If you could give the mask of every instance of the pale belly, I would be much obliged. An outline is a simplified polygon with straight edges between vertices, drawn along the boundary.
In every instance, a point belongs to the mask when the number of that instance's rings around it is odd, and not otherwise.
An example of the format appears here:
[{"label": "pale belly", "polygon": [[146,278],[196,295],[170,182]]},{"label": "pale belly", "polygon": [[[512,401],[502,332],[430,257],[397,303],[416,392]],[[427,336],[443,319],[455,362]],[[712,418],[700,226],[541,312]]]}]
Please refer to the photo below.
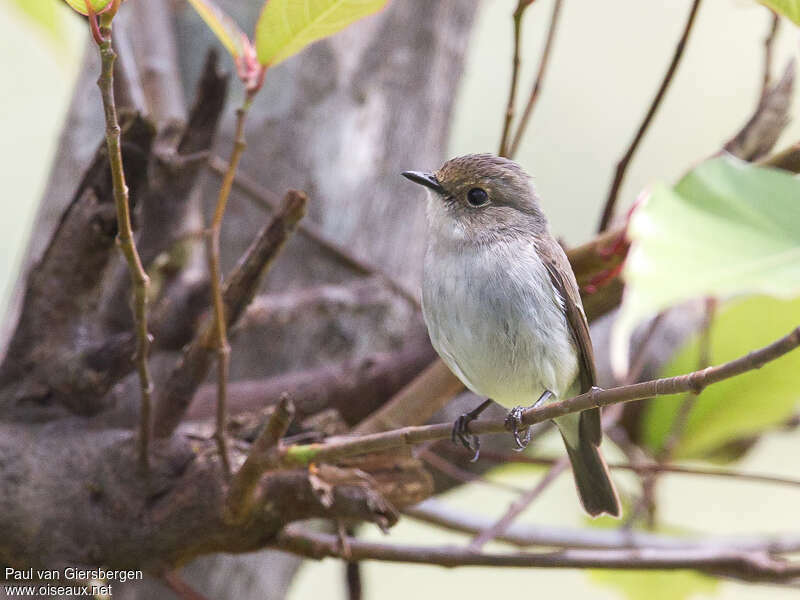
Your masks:
[{"label": "pale belly", "polygon": [[423,290],[423,313],[434,348],[450,368],[468,388],[507,407],[533,404],[546,389],[558,397],[564,397],[577,376],[578,368],[575,348],[561,304],[561,299],[553,288],[546,270],[531,246],[518,244],[515,249],[492,247],[479,250],[480,254],[448,253],[447,260],[433,248],[426,257]]}]

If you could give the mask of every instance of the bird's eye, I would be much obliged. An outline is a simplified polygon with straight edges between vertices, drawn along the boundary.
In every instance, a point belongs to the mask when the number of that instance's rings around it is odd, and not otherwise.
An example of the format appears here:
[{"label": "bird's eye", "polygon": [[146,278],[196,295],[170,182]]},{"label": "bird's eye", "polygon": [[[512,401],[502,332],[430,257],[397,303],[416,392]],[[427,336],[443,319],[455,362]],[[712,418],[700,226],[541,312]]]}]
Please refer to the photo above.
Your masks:
[{"label": "bird's eye", "polygon": [[483,188],[476,187],[469,190],[467,194],[467,200],[470,205],[474,207],[479,207],[484,205],[489,202],[488,194]]}]

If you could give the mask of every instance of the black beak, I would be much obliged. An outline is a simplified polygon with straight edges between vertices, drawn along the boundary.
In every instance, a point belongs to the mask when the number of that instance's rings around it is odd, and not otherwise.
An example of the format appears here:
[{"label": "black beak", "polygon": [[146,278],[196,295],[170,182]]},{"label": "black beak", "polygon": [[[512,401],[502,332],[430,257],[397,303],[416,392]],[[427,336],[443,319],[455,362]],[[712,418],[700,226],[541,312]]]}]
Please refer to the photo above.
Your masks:
[{"label": "black beak", "polygon": [[430,173],[411,171],[404,171],[402,175],[413,182],[424,186],[440,194],[444,194],[445,191],[435,176]]}]

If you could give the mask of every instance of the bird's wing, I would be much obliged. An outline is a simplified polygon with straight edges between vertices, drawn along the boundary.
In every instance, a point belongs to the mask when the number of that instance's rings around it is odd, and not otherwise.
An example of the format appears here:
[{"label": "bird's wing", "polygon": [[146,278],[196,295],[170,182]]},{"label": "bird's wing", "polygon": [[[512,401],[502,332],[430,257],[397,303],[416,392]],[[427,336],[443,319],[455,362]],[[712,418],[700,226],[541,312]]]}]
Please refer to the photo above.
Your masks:
[{"label": "bird's wing", "polygon": [[[552,283],[563,299],[567,320],[579,353],[579,376],[581,393],[588,391],[596,384],[596,372],[593,349],[590,337],[588,325],[583,309],[578,286],[570,264],[563,250],[556,240],[551,238],[551,240],[539,243],[539,251]],[[599,445],[602,434],[599,409],[593,409],[582,412],[582,425],[595,445]]]}]

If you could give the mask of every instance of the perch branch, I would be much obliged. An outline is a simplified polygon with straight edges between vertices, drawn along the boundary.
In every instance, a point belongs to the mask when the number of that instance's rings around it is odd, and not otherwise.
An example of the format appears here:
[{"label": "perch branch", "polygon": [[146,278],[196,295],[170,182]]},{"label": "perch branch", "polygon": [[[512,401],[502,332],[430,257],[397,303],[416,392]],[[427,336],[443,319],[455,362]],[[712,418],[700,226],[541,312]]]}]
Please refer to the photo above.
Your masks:
[{"label": "perch branch", "polygon": [[657,92],[651,103],[649,108],[627,151],[617,165],[615,175],[607,198],[599,225],[598,233],[607,229],[614,215],[615,207],[619,193],[627,168],[659,107],[674,76],[683,54],[699,8],[701,0],[693,0],[691,8],[682,34],[674,51],[672,60]]},{"label": "perch branch", "polygon": [[[782,338],[760,349],[726,363],[687,374],[603,390],[597,388],[573,398],[555,403],[526,410],[522,416],[522,425],[529,425],[550,420],[574,412],[652,397],[678,394],[690,390],[699,391],[712,384],[758,368],[788,353],[800,345],[800,328],[796,328]],[[299,445],[287,447],[283,452],[282,461],[290,465],[304,465],[314,462],[336,461],[346,457],[381,451],[449,437],[451,433],[451,424],[443,423],[434,425],[407,427],[386,432],[346,438],[333,438],[322,444]],[[505,431],[504,420],[472,422],[469,426],[470,432],[476,434],[497,433]]]}]

